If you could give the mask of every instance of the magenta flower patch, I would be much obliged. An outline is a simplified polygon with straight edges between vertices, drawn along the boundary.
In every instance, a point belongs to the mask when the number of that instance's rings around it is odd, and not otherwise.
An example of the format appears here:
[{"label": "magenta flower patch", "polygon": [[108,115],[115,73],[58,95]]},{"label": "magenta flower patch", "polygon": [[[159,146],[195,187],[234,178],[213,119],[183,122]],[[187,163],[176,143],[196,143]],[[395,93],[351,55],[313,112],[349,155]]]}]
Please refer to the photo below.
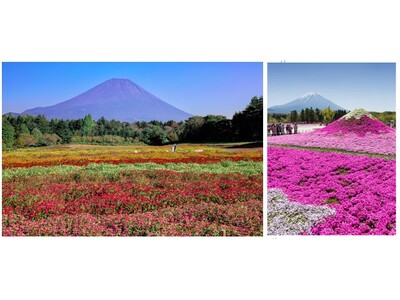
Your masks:
[{"label": "magenta flower patch", "polygon": [[327,206],[331,207],[336,213],[319,222],[310,230],[311,234],[324,235],[394,235],[396,231],[396,223],[395,160],[334,153],[323,153],[307,150],[302,150],[273,147],[268,147],[268,189],[277,188],[283,191],[290,200],[301,204]]},{"label": "magenta flower patch", "polygon": [[[381,122],[371,118],[367,115],[363,115],[346,119],[347,115],[323,128],[307,133],[268,137],[268,143],[278,145],[292,145],[306,147],[311,147],[335,149],[356,152],[361,152],[378,154],[395,155],[396,149],[396,143],[395,130]],[[348,115],[355,114],[353,112]]]},{"label": "magenta flower patch", "polygon": [[323,128],[310,132],[302,134],[294,134],[268,137],[268,143],[278,145],[290,145],[306,147],[311,147],[335,149],[356,152],[361,152],[378,154],[395,155],[396,151],[396,143],[395,130],[386,125],[378,120],[371,118],[368,113],[361,109],[357,109],[347,115]]},{"label": "magenta flower patch", "polygon": [[308,147],[326,148],[357,152],[361,152],[378,154],[395,155],[396,151],[395,131],[382,134],[375,134],[367,133],[363,137],[356,134],[331,134],[317,130],[316,131],[308,133],[292,135],[276,136],[268,137],[268,144],[283,145],[290,145]]}]

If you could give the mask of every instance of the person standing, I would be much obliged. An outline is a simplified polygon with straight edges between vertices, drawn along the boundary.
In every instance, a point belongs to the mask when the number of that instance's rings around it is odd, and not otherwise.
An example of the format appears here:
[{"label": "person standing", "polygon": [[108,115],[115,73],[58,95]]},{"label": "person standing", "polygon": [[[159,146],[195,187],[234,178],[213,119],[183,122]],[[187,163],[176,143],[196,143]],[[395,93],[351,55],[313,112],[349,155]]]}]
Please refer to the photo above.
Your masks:
[{"label": "person standing", "polygon": [[275,136],[277,135],[277,125],[276,124],[272,124],[272,135]]}]

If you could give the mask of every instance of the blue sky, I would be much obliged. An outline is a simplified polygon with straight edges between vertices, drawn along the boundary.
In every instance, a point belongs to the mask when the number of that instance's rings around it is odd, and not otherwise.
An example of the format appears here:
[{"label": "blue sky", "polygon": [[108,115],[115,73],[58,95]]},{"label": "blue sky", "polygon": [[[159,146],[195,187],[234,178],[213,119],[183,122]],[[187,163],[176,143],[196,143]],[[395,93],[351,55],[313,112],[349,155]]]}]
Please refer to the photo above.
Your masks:
[{"label": "blue sky", "polygon": [[316,92],[340,106],[348,110],[352,110],[356,108],[363,108],[369,111],[395,111],[395,63],[268,63],[268,107],[276,105],[284,104],[300,97],[309,92]]},{"label": "blue sky", "polygon": [[121,62],[111,63],[95,63],[65,62],[61,63],[41,62],[35,63],[15,62],[2,63],[2,78],[3,82],[2,105],[2,112],[20,112],[38,106],[49,106],[70,99],[111,78],[127,78],[166,102],[194,115],[221,114],[230,118],[235,112],[243,110],[249,103],[252,97],[263,95],[263,63],[257,62],[238,63],[240,62],[224,63],[201,62],[197,63],[125,63]]}]

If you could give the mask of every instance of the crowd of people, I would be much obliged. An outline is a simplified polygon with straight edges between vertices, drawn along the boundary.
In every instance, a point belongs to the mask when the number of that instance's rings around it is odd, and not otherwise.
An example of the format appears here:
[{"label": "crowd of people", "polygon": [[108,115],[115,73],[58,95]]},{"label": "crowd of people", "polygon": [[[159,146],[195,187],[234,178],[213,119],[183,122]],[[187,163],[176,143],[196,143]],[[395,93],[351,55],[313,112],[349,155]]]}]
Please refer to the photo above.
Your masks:
[{"label": "crowd of people", "polygon": [[278,135],[291,134],[297,134],[298,132],[298,127],[297,123],[294,123],[294,125],[290,124],[291,123],[286,124],[286,125],[282,123],[277,124],[273,123],[275,124],[268,125],[268,135],[272,135],[274,136]]}]

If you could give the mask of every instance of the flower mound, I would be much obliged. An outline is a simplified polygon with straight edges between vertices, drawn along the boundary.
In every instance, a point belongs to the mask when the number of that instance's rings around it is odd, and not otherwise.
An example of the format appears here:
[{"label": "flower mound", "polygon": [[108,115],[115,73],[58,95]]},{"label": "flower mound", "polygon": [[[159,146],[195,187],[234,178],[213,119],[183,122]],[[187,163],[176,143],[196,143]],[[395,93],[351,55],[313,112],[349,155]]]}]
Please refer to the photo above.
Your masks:
[{"label": "flower mound", "polygon": [[311,234],[311,228],[326,217],[335,214],[335,210],[327,206],[304,205],[299,203],[290,202],[284,193],[278,189],[270,189],[267,194],[268,228],[268,235],[295,235],[305,233]]},{"label": "flower mound", "polygon": [[363,137],[368,133],[377,135],[387,133],[394,132],[394,129],[391,128],[378,120],[372,119],[368,115],[364,114],[358,119],[355,117],[350,118],[346,118],[347,115],[334,122],[323,128],[317,131],[322,132],[329,134],[355,134],[358,136]]}]

